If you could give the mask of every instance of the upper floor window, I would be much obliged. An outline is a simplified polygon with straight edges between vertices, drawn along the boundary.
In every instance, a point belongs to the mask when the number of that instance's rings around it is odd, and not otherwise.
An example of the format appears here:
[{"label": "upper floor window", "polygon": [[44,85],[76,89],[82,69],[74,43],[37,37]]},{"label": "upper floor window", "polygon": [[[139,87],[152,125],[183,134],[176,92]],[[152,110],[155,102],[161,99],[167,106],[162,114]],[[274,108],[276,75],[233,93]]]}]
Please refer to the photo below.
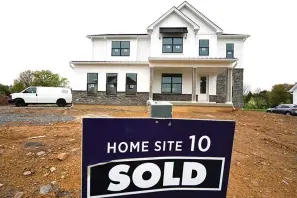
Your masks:
[{"label": "upper floor window", "polygon": [[115,56],[129,56],[130,54],[130,41],[112,41],[112,54],[110,55]]},{"label": "upper floor window", "polygon": [[164,37],[163,40],[162,53],[182,53],[183,51],[183,38],[181,37]]},{"label": "upper floor window", "polygon": [[234,44],[232,43],[227,43],[226,46],[226,58],[234,58]]},{"label": "upper floor window", "polygon": [[164,93],[168,93],[181,94],[182,92],[182,74],[162,74],[162,81],[161,92]]},{"label": "upper floor window", "polygon": [[209,40],[205,39],[200,39],[199,42],[199,56],[209,56]]}]

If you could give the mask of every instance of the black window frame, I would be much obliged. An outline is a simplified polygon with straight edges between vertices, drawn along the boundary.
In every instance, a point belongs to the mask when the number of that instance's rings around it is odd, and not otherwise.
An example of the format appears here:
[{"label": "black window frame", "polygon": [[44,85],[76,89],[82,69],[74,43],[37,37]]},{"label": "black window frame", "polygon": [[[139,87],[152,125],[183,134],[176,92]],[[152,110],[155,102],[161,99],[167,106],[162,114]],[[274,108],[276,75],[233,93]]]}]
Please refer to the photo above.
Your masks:
[{"label": "black window frame", "polygon": [[[106,73],[106,95],[117,95],[117,88],[118,77],[118,73]],[[111,74],[116,76],[116,83],[108,83],[108,75],[112,75]],[[109,84],[113,84],[114,85],[116,89],[115,88],[116,92],[116,93],[109,93],[108,90],[108,86]]]},{"label": "black window frame", "polygon": [[[111,56],[130,56],[130,41],[112,41],[111,46],[112,47],[111,50]],[[128,42],[129,44],[129,48],[123,47],[122,48],[122,43],[124,42]],[[120,47],[119,48],[115,47],[113,47],[114,42],[118,42],[120,43]],[[120,53],[121,54],[117,55],[113,54],[113,50],[116,49],[118,49]],[[126,50],[124,49],[128,49],[128,53],[127,55],[123,55],[122,52],[122,50]]]},{"label": "black window frame", "polygon": [[[87,73],[87,94],[90,95],[97,94],[98,90],[98,73]],[[96,74],[97,80],[97,82],[96,83],[92,82],[89,82],[89,74]],[[89,92],[89,85],[92,84],[96,84],[96,93]]]},{"label": "black window frame", "polygon": [[[136,95],[137,91],[137,73],[126,73],[126,83],[125,87],[126,87],[125,91],[126,95]],[[134,83],[128,83],[127,79],[129,74],[135,74],[136,76],[136,82]],[[135,92],[127,92],[128,88],[128,86],[131,86],[129,85],[133,85],[136,87],[132,89],[135,89]]]},{"label": "black window frame", "polygon": [[[182,94],[182,74],[172,73],[162,73],[161,84],[161,93],[164,94]],[[180,84],[181,90],[180,88],[180,92],[172,92],[172,90],[173,84]],[[170,92],[164,92],[163,89],[163,85],[165,84],[170,84]],[[169,77],[171,78],[171,82],[169,83],[163,83],[163,77]],[[179,77],[181,78],[181,82],[179,83],[173,83],[173,77],[174,78],[179,78]]]},{"label": "black window frame", "polygon": [[[209,44],[209,39],[199,39],[199,56],[209,56],[209,47],[210,49]],[[207,49],[207,54],[202,54],[202,49],[205,48]],[[202,45],[202,41],[207,41],[208,45],[206,46]]]},{"label": "black window frame", "polygon": [[[228,58],[233,59],[234,57],[234,43],[226,43],[226,58]],[[232,57],[228,57],[228,52],[232,52]],[[232,47],[232,49],[230,49],[232,50],[228,49],[228,45],[231,45]]]},{"label": "black window frame", "polygon": [[[205,76],[201,76],[200,79],[200,94],[207,94],[207,77]],[[203,93],[201,88],[202,86],[202,82],[203,84],[202,79],[203,78],[205,78],[205,90]],[[204,89],[204,88],[203,87],[203,89]]]},{"label": "black window frame", "polygon": [[[175,53],[179,53],[177,54],[183,53],[183,37],[163,37],[162,40],[162,53],[168,53],[170,54]],[[171,45],[171,52],[164,52],[164,46],[168,46],[166,45]],[[174,46],[181,46],[182,49],[181,52],[174,52]],[[175,38],[180,39],[181,39],[182,43],[180,44],[174,44],[174,40]],[[171,44],[164,44],[164,39],[171,39]]]}]

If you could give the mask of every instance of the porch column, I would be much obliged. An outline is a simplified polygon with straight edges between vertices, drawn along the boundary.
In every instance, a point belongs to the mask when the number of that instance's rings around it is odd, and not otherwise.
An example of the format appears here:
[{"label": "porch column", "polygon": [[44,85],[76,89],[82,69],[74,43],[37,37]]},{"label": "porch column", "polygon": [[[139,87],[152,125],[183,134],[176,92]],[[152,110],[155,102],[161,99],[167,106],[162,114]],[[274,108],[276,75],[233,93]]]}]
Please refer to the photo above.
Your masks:
[{"label": "porch column", "polygon": [[207,99],[206,97],[207,102],[209,102],[209,84],[210,80],[209,79],[210,75],[207,76],[206,90],[206,95]]},{"label": "porch column", "polygon": [[152,67],[150,67],[150,80],[149,95],[149,100],[152,101],[153,99],[153,86],[154,72],[154,68]]},{"label": "porch column", "polygon": [[228,68],[227,71],[227,92],[226,103],[232,104],[232,74],[233,68]]},{"label": "porch column", "polygon": [[192,68],[192,101],[196,101],[196,91],[197,77],[197,68]]}]

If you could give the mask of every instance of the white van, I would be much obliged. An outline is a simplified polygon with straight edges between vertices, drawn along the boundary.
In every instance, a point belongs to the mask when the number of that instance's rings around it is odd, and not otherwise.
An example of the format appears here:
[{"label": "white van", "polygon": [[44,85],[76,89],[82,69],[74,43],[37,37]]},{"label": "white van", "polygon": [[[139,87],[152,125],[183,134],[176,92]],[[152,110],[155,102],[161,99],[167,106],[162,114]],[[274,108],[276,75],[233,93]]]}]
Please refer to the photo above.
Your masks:
[{"label": "white van", "polygon": [[15,93],[11,94],[8,102],[10,103],[14,103],[17,107],[27,106],[29,104],[56,104],[60,107],[64,107],[68,104],[72,104],[72,95],[71,90],[70,88],[56,87],[29,87],[19,93]]}]

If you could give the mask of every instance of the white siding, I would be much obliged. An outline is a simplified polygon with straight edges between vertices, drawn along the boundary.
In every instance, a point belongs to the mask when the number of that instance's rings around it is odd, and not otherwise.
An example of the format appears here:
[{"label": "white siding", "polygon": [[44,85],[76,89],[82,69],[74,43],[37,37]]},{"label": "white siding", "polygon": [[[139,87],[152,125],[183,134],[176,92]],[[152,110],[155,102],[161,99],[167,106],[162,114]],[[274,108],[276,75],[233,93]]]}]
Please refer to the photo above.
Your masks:
[{"label": "white siding", "polygon": [[[136,61],[137,53],[138,49],[137,40],[136,38],[118,39],[107,38],[107,39],[101,38],[103,39],[94,39],[93,42],[93,60],[96,61]],[[112,42],[113,41],[130,41],[130,56],[111,56]],[[138,52],[141,54],[142,54],[142,52]],[[145,57],[145,54],[142,55]],[[145,44],[144,42],[141,43]]]},{"label": "white siding", "polygon": [[243,41],[239,39],[218,39],[217,52],[217,56],[225,58],[226,56],[226,43],[234,43],[234,57],[239,59],[238,62],[237,68],[243,68]]},{"label": "white siding", "polygon": [[210,75],[209,78],[209,95],[216,95],[216,89],[217,75]]},{"label": "white siding", "polygon": [[193,21],[200,27],[198,34],[216,34],[216,31],[207,24],[202,20],[195,14],[186,7],[183,7],[180,11]]},{"label": "white siding", "polygon": [[148,58],[150,54],[150,39],[148,38],[139,38],[138,40],[137,57],[137,61],[148,61]]},{"label": "white siding", "polygon": [[293,104],[297,104],[297,91],[296,89],[293,93]]},{"label": "white siding", "polygon": [[93,43],[92,60],[100,60],[105,61],[106,59],[106,55],[107,51],[106,46],[106,40],[104,39],[93,39]]},{"label": "white siding", "polygon": [[[155,27],[154,31],[152,32],[151,39],[151,47],[150,56],[155,57],[194,57],[198,55],[198,47],[195,34],[194,35],[193,27],[182,19],[180,16],[175,13],[173,13],[170,15]],[[188,31],[188,32],[185,36],[184,34],[183,45],[183,53],[162,53],[162,36],[166,36],[159,33],[159,27],[187,27]]]},{"label": "white siding", "polygon": [[79,66],[81,67],[74,68],[75,74],[75,78],[72,82],[71,86],[73,90],[75,90],[86,91],[87,83],[87,73],[98,73],[98,91],[106,91],[106,73],[116,73],[118,74],[117,85],[117,91],[120,92],[125,92],[126,77],[126,73],[137,73],[137,92],[149,92],[149,67],[147,66]]}]

